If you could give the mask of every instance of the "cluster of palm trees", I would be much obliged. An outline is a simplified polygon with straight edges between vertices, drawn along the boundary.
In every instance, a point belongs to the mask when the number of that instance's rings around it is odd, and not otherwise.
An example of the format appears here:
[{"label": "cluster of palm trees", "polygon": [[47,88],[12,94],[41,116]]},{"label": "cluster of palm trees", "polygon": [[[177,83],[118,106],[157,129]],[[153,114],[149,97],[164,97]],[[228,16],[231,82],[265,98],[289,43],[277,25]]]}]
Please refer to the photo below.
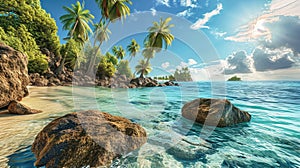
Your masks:
[{"label": "cluster of palm trees", "polygon": [[[110,23],[113,23],[118,20],[124,20],[130,14],[130,10],[129,6],[133,3],[129,0],[95,0],[101,12],[101,18],[99,22],[95,24],[93,22],[94,17],[88,9],[84,9],[84,3],[82,4],[78,1],[70,7],[63,7],[67,13],[59,18],[64,25],[62,29],[68,30],[68,36],[65,40],[75,40],[82,47],[87,40],[89,40],[89,34],[93,33],[93,53],[88,65],[86,73],[88,75],[93,75],[95,67],[97,53],[99,53],[101,45],[106,41],[109,40],[109,35],[111,32],[108,27]],[[151,71],[150,63],[150,59],[155,57],[155,53],[160,52],[163,47],[167,48],[171,44],[175,37],[170,33],[170,28],[174,26],[173,24],[169,24],[171,18],[164,19],[166,20],[161,19],[160,22],[153,22],[153,26],[148,29],[149,32],[144,41],[144,48],[142,52],[144,59],[140,60],[138,65],[136,67],[136,72],[142,77],[147,74]],[[132,39],[131,43],[127,46],[127,50],[130,54],[130,60],[137,55],[140,50],[140,47],[136,40]],[[119,59],[121,60],[125,57],[126,53],[122,46],[114,46],[112,50],[113,54]],[[65,62],[65,58],[63,58],[60,65],[58,69],[58,73],[61,73],[64,67]],[[90,28],[89,24],[93,24],[94,26],[94,31]]]}]

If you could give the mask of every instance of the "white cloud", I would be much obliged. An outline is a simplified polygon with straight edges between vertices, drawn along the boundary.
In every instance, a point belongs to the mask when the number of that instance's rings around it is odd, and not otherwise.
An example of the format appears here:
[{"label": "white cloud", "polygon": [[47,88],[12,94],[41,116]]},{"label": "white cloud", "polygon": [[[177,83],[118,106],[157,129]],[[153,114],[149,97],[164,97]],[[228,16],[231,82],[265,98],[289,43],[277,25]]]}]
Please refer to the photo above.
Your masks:
[{"label": "white cloud", "polygon": [[170,65],[170,63],[169,62],[166,62],[162,63],[161,67],[165,69],[167,69]]},{"label": "white cloud", "polygon": [[216,29],[212,30],[209,32],[217,38],[223,38],[227,33],[228,32],[219,31]]},{"label": "white cloud", "polygon": [[271,28],[266,27],[265,25],[269,23],[273,23],[279,21],[279,17],[282,16],[294,16],[300,18],[300,11],[299,7],[300,5],[300,1],[298,0],[272,0],[272,1],[268,6],[270,8],[266,11],[260,16],[252,20],[246,24],[239,27],[237,33],[235,33],[235,34],[225,38],[225,40],[228,40],[238,42],[246,42],[258,40],[262,39],[266,39],[270,40],[272,35],[272,31]]},{"label": "white cloud", "polygon": [[188,59],[188,64],[189,66],[197,64],[197,62],[193,59]]},{"label": "white cloud", "polygon": [[298,57],[298,53],[296,56],[294,53],[290,48],[287,48],[283,47],[274,49],[264,48],[260,46],[254,49],[252,53],[248,55],[245,51],[241,51],[234,53],[225,59],[224,68],[225,66],[224,73],[227,74],[237,74],[254,73],[259,71],[261,72],[265,71],[269,71],[283,69],[288,69],[294,67],[300,62]]},{"label": "white cloud", "polygon": [[180,3],[181,6],[190,7],[194,8],[198,6],[191,1],[193,0],[181,0]]},{"label": "white cloud", "polygon": [[150,12],[151,11],[153,16],[155,16],[157,12],[155,8],[150,8]]},{"label": "white cloud", "polygon": [[244,73],[251,73],[253,68],[252,69],[253,61],[252,57],[248,56],[246,52],[247,51],[238,51],[240,52],[236,52],[226,58],[225,63],[225,69],[224,73],[227,74]]},{"label": "white cloud", "polygon": [[170,7],[169,0],[156,0],[156,4],[159,5],[164,5],[168,7]]},{"label": "white cloud", "polygon": [[176,16],[183,17],[190,17],[193,13],[192,14],[191,9],[186,9],[188,10],[185,10],[176,14]]},{"label": "white cloud", "polygon": [[223,8],[223,6],[220,2],[220,4],[218,4],[216,9],[215,9],[210,12],[204,14],[204,18],[200,19],[198,19],[192,26],[191,24],[191,29],[198,30],[196,29],[205,28],[209,28],[209,26],[204,25],[214,16],[220,14],[220,12]]}]

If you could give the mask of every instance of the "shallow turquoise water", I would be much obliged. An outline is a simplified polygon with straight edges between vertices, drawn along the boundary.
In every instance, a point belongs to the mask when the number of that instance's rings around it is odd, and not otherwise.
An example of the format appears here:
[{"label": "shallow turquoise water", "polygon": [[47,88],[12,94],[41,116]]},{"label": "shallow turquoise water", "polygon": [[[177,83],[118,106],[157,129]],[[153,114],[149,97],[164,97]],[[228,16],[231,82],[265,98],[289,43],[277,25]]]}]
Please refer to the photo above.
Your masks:
[{"label": "shallow turquoise water", "polygon": [[[239,167],[300,167],[300,82],[237,82],[215,83],[201,82],[199,83],[181,83],[181,87],[146,88],[130,89],[78,88],[60,87],[43,90],[39,88],[32,88],[32,95],[30,99],[25,100],[26,104],[34,106],[44,107],[45,114],[36,115],[26,121],[26,125],[35,127],[34,131],[19,132],[25,139],[17,149],[5,157],[7,164],[11,167],[33,167],[34,157],[30,150],[30,146],[36,133],[55,117],[61,116],[73,110],[98,109],[116,115],[124,116],[141,125],[146,129],[148,136],[148,142],[142,148],[114,161],[112,167]],[[179,114],[184,103],[199,97],[212,97],[227,98],[238,107],[249,112],[252,116],[251,122],[225,128],[218,128],[204,127],[186,120]],[[62,106],[62,110],[58,112],[52,105]],[[202,145],[193,145],[183,140]],[[9,142],[1,142],[2,147]]]}]

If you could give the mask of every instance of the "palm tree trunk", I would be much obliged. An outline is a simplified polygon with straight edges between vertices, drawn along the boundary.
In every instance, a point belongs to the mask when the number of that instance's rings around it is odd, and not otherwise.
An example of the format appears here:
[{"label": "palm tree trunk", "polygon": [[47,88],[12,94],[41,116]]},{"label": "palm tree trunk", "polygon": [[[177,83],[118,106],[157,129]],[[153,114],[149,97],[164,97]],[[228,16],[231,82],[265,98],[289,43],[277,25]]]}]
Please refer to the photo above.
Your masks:
[{"label": "palm tree trunk", "polygon": [[58,68],[57,68],[55,72],[58,76],[59,75],[63,73],[65,73],[64,68],[65,61],[66,57],[65,59],[66,56],[64,56]]},{"label": "palm tree trunk", "polygon": [[[95,64],[97,53],[98,53],[101,46],[103,42],[102,40],[100,43],[93,54],[92,53],[92,58],[89,64],[88,69],[86,74],[90,76],[94,75],[93,74],[93,69],[95,68],[93,68]],[[109,21],[105,27],[105,31],[106,30],[111,21]],[[94,42],[94,46],[96,43],[96,39]]]}]

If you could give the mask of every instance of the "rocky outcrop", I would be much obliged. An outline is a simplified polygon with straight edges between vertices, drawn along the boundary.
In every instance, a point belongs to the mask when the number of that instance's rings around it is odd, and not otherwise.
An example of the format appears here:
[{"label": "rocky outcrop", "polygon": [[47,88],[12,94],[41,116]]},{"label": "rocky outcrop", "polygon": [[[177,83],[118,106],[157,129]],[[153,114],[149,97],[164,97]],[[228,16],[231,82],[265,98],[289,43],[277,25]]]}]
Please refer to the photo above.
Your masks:
[{"label": "rocky outcrop", "polygon": [[25,115],[30,114],[34,114],[42,112],[42,111],[29,108],[29,107],[20,103],[16,101],[13,101],[9,104],[8,109],[9,113],[12,114]]},{"label": "rocky outcrop", "polygon": [[35,166],[46,166],[47,168],[58,167],[97,167],[110,165],[113,159],[126,154],[136,149],[137,149],[147,141],[147,136],[145,130],[137,124],[133,123],[129,120],[122,117],[114,116],[103,112],[90,110],[82,112],[72,113],[56,119],[47,125],[37,136],[32,146],[32,152],[35,154],[36,158]]},{"label": "rocky outcrop", "polygon": [[175,83],[171,81],[166,82],[162,84],[155,80],[149,77],[148,78],[144,78],[138,77],[140,78],[135,78],[130,81],[130,85],[131,84],[137,87],[156,87],[173,86],[179,86],[178,83]]},{"label": "rocky outcrop", "polygon": [[26,55],[23,54],[4,44],[0,43],[0,108],[5,107],[12,101],[15,100],[19,100],[19,101],[24,97],[25,97],[29,94],[26,86],[29,84],[27,65],[28,60],[27,59]]},{"label": "rocky outcrop", "polygon": [[182,109],[182,116],[188,119],[202,124],[214,126],[223,127],[234,125],[243,122],[248,122],[251,120],[251,116],[248,112],[244,111],[241,110],[236,107],[229,101],[225,99],[215,99],[199,98],[185,104]]}]

